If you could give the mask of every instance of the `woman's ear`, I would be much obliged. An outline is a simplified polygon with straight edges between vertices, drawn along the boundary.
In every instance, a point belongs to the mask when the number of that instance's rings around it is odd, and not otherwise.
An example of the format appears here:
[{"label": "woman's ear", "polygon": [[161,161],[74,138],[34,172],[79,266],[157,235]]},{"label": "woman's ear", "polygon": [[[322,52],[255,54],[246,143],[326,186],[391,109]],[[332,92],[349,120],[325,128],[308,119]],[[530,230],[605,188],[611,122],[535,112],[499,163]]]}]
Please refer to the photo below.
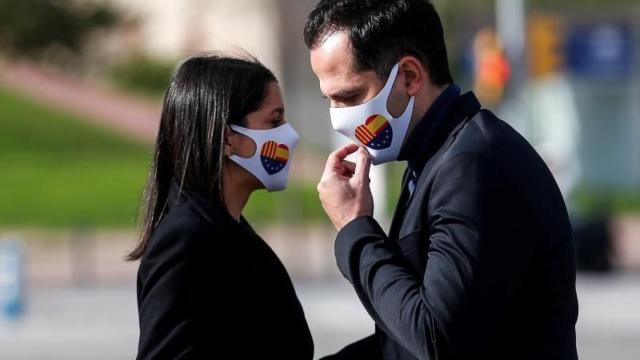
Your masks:
[{"label": "woman's ear", "polygon": [[412,56],[406,56],[400,61],[400,65],[399,72],[403,73],[406,91],[409,96],[416,96],[420,90],[423,86],[427,76],[426,71],[423,65],[416,57]]},{"label": "woman's ear", "polygon": [[254,140],[248,136],[238,132],[233,131],[231,127],[227,125],[225,128],[224,147],[223,152],[224,156],[236,155],[245,158],[250,158],[255,154],[257,146]]},{"label": "woman's ear", "polygon": [[232,142],[232,137],[234,133],[233,133],[228,125],[226,125],[224,129],[223,144],[223,152],[224,156],[229,156],[234,154]]}]

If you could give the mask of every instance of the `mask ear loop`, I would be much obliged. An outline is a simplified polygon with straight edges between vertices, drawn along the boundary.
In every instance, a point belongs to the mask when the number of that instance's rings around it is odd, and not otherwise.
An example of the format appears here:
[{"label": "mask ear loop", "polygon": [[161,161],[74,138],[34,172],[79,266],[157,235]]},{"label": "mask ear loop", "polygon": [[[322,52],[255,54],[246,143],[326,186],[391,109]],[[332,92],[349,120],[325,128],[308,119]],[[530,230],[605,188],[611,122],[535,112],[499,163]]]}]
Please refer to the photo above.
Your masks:
[{"label": "mask ear loop", "polygon": [[[398,114],[394,114],[390,109],[390,105],[391,99],[393,95],[393,89],[398,79],[398,75],[400,74],[399,63],[396,65],[398,68],[396,72],[394,79],[388,92],[387,99],[385,106],[386,111],[392,118],[397,119],[402,118],[406,113],[408,109],[412,104],[412,96],[406,94],[407,98],[406,103],[402,111]],[[388,82],[391,79],[389,78]]]},{"label": "mask ear loop", "polygon": [[380,96],[386,96],[385,106],[385,110],[390,113],[388,110],[388,101],[390,97],[398,75],[399,71],[399,63],[397,63],[391,70],[383,88],[381,90],[371,101],[377,100]]},{"label": "mask ear loop", "polygon": [[235,133],[245,137],[248,139],[253,143],[254,147],[254,151],[250,156],[246,157],[243,156],[235,152],[234,153],[232,148],[232,153],[228,156],[227,157],[235,155],[236,156],[243,159],[249,159],[253,157],[262,150],[258,149],[258,145],[256,141],[250,136],[246,133],[240,130],[237,129],[243,127],[236,125],[231,125],[227,124],[227,126],[230,130],[231,131]]},{"label": "mask ear loop", "polygon": [[398,75],[399,71],[399,62],[392,67],[384,87],[384,91],[385,90],[390,93],[394,85]]}]

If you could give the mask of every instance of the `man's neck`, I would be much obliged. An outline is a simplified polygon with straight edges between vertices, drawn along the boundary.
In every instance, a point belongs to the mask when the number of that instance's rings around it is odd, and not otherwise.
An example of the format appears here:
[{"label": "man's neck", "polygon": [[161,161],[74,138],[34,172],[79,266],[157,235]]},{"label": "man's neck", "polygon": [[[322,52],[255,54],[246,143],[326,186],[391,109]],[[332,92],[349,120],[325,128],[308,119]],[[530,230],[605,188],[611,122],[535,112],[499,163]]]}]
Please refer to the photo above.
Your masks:
[{"label": "man's neck", "polygon": [[423,119],[431,107],[440,96],[451,84],[449,83],[444,85],[429,85],[423,90],[422,94],[419,94],[416,98],[414,110],[410,122],[404,141],[406,143],[407,139],[408,139],[418,123]]}]

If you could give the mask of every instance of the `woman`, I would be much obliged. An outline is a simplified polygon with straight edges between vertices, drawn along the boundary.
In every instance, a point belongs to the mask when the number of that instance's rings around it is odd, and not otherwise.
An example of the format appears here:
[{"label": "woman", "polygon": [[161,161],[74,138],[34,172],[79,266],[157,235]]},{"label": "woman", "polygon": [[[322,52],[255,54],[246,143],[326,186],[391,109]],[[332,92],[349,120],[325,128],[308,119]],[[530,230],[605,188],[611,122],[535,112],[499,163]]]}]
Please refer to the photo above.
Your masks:
[{"label": "woman", "polygon": [[142,229],[140,242],[130,255],[130,259],[141,259],[137,281],[137,288],[140,331],[138,359],[209,359],[221,357],[240,359],[312,359],[313,343],[303,312],[285,268],[273,252],[242,217],[242,211],[252,192],[261,189],[275,191],[285,188],[291,155],[298,140],[297,134],[285,121],[282,97],[275,76],[256,60],[208,56],[190,58],[179,67],[166,92],[154,157],[145,193],[141,223]]}]

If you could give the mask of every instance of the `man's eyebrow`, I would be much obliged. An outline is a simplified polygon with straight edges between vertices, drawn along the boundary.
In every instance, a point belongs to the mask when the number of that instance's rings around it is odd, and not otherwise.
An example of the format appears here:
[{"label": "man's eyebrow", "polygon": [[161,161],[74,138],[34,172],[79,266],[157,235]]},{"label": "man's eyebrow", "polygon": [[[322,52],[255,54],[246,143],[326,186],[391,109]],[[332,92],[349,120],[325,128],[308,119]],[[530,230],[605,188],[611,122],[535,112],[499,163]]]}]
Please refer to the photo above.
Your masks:
[{"label": "man's eyebrow", "polygon": [[343,89],[339,90],[332,94],[324,95],[323,94],[323,98],[343,99],[351,97],[357,94],[362,91],[362,89],[358,87],[359,88]]}]

